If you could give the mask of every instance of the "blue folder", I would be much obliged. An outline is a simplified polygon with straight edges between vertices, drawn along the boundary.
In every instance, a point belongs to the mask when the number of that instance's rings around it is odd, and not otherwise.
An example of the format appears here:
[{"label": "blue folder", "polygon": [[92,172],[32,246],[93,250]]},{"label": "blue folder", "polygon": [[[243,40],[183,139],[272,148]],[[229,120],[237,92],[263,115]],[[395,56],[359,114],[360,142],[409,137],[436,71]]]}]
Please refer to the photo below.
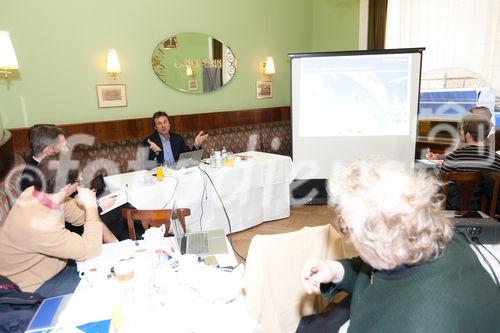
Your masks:
[{"label": "blue folder", "polygon": [[[38,309],[25,332],[28,333],[47,333],[52,331],[57,323],[59,316],[66,307],[72,296],[72,294],[68,294],[44,300]],[[78,326],[79,329],[85,332],[100,333],[109,333],[110,319],[96,322],[89,323]]]}]

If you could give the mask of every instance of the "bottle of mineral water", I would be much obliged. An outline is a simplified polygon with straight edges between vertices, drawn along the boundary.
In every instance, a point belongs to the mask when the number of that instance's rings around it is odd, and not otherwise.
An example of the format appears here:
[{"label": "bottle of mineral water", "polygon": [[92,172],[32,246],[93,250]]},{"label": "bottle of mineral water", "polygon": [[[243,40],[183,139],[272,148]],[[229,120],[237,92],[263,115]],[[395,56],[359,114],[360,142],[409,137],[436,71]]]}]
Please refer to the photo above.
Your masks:
[{"label": "bottle of mineral water", "polygon": [[224,163],[227,158],[227,151],[224,145],[221,152],[222,158],[222,163],[223,161]]}]

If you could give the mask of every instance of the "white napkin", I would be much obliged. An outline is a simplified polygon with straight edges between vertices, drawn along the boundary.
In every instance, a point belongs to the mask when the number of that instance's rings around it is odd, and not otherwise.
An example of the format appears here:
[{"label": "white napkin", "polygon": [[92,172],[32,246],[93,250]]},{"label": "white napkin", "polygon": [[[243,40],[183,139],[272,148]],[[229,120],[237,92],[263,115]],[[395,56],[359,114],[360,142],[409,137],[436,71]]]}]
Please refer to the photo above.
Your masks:
[{"label": "white napkin", "polygon": [[145,242],[145,247],[151,250],[153,250],[160,249],[162,245],[164,239],[165,229],[165,225],[160,226],[162,227],[153,227],[146,230],[143,236],[143,238]]}]

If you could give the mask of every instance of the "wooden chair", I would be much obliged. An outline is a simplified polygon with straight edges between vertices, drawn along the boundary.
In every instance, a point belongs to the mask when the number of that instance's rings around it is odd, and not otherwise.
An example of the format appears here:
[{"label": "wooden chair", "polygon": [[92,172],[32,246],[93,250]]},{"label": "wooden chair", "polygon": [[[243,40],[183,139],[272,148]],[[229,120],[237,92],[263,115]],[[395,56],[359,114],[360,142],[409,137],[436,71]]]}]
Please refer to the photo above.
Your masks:
[{"label": "wooden chair", "polygon": [[[166,235],[170,228],[170,219],[172,214],[172,210],[139,210],[128,208],[123,208],[122,211],[122,217],[127,219],[128,228],[130,240],[136,240],[136,235],[134,225],[134,220],[139,220],[145,231],[151,227],[159,227],[164,224],[166,227]],[[183,229],[186,230],[185,223],[185,217],[190,215],[190,209],[186,208],[181,208],[176,210],[178,216],[173,216],[174,218],[178,217],[180,222]]]},{"label": "wooden chair", "polygon": [[[482,178],[481,173],[477,172],[446,172],[441,174],[441,179],[443,180],[444,184],[442,191],[443,196],[444,194],[443,208],[446,208],[446,204],[448,197],[448,186],[450,182],[454,182],[460,199],[459,203],[458,203],[460,211],[468,211],[473,196],[478,189],[481,184]],[[486,212],[487,202],[485,194],[481,199],[480,211]]]},{"label": "wooden chair", "polygon": [[493,186],[492,190],[489,214],[491,218],[496,218],[496,219],[500,218],[500,214],[496,214],[497,207],[498,193],[500,189],[500,173],[498,172],[493,172],[490,174],[492,181],[493,179]]}]

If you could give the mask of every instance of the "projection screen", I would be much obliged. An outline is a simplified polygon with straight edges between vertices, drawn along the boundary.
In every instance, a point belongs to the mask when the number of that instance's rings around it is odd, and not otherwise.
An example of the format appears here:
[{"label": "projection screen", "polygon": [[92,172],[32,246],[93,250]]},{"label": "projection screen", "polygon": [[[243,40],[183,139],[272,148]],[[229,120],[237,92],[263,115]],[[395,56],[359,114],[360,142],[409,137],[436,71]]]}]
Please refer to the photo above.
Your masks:
[{"label": "projection screen", "polygon": [[327,179],[335,163],[345,163],[361,157],[372,156],[381,156],[385,159],[403,162],[409,166],[413,166],[417,133],[417,118],[419,99],[422,48],[372,51],[357,51],[324,53],[290,54],[291,61],[293,162],[297,173],[296,179]]}]

